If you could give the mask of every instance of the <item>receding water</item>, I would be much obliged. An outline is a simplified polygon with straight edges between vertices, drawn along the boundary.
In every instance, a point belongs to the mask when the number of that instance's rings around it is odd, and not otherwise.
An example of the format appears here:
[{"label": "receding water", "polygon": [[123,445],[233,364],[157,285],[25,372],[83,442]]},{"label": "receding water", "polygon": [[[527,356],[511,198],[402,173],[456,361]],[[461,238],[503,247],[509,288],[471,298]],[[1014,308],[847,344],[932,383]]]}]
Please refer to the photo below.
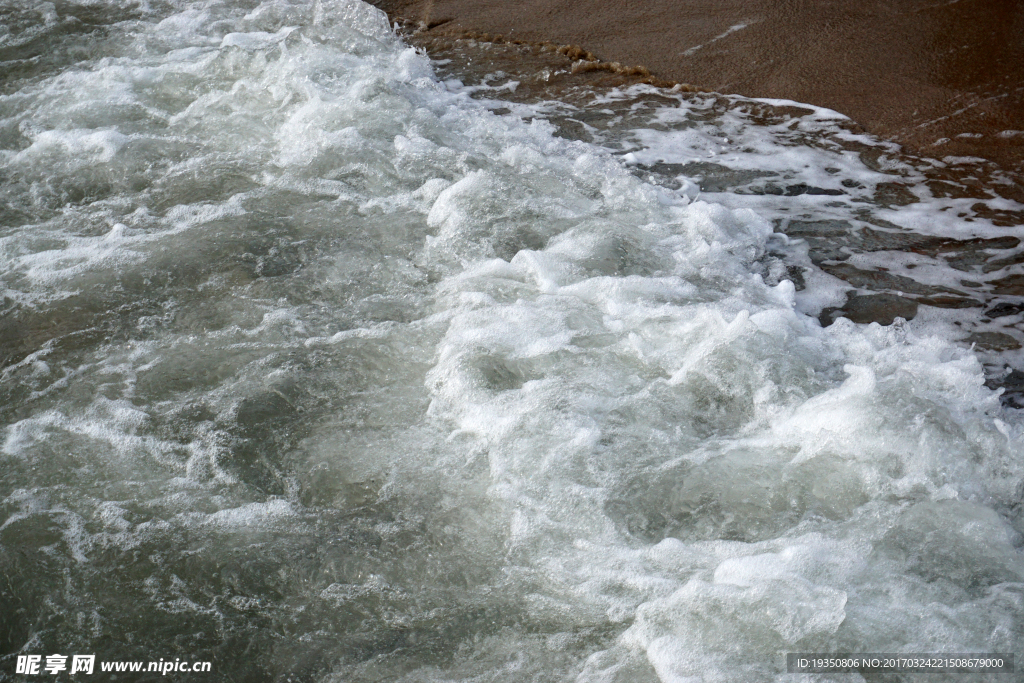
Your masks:
[{"label": "receding water", "polygon": [[1020,367],[1020,189],[989,167],[969,160],[911,161],[826,110],[614,84],[552,90],[524,85],[486,45],[434,64],[392,31],[383,14],[358,0],[118,4],[2,2],[0,93],[0,419],[0,676],[13,676],[17,654],[95,653],[98,660],[210,660],[213,674],[177,675],[180,681],[786,681],[785,652],[1015,652],[1024,642],[1022,421],[1004,372]]}]

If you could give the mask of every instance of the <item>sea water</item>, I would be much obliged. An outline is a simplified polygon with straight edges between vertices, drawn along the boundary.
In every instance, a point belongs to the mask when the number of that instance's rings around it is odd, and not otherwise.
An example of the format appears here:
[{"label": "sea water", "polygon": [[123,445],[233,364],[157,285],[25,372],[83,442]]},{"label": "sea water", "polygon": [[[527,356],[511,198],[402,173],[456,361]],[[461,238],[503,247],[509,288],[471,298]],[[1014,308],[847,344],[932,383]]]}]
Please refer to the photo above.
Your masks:
[{"label": "sea water", "polygon": [[[952,159],[907,166],[892,146],[853,132],[836,113],[787,103],[691,96],[640,86],[591,91],[582,101],[515,101],[517,82],[499,73],[470,86],[398,38],[383,14],[358,0],[231,2],[58,3],[4,0],[0,33],[0,288],[0,416],[0,676],[12,676],[17,654],[95,654],[98,660],[210,660],[214,672],[179,676],[181,680],[298,681],[794,681],[784,668],[786,652],[1020,652],[1024,639],[1023,420],[986,382],[985,366],[1016,367],[1019,202],[995,193],[986,200],[936,188],[924,170],[970,162]],[[859,322],[847,302],[885,290],[901,315]]]}]

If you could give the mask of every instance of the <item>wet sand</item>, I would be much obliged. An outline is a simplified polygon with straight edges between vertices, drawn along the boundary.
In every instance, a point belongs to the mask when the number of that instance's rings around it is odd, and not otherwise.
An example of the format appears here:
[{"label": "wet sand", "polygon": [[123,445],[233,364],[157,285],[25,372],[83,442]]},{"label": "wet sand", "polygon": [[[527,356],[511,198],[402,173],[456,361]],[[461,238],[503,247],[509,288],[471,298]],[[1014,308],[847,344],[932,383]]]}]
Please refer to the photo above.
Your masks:
[{"label": "wet sand", "polygon": [[897,141],[911,151],[927,157],[974,156],[995,161],[1008,170],[1024,174],[1024,5],[1017,0],[806,0],[621,0],[524,0],[516,4],[493,0],[372,0],[395,19],[421,25],[428,34],[455,35],[469,31],[496,33],[512,39],[579,45],[603,61],[645,66],[657,77],[691,84],[708,90],[754,97],[789,99],[828,107],[847,115],[876,135]]}]

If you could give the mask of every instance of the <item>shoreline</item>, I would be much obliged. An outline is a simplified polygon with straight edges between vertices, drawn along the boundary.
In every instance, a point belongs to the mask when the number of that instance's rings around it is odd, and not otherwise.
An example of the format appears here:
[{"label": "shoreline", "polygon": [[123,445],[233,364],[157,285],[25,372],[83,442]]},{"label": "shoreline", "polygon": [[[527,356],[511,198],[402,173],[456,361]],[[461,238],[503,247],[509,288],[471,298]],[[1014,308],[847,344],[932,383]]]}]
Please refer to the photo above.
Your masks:
[{"label": "shoreline", "polygon": [[763,0],[689,0],[684,6],[664,0],[613,7],[600,0],[531,0],[511,6],[492,0],[372,0],[393,19],[419,25],[425,35],[454,36],[469,32],[499,33],[508,39],[578,45],[605,63],[616,62],[646,69],[655,79],[687,83],[703,90],[759,98],[792,100],[829,108],[844,114],[873,135],[899,143],[911,153],[932,158],[977,157],[994,162],[1020,179],[1024,174],[1024,6],[1013,0],[909,0],[897,11],[881,0],[836,0],[825,4],[799,0],[780,3]]}]

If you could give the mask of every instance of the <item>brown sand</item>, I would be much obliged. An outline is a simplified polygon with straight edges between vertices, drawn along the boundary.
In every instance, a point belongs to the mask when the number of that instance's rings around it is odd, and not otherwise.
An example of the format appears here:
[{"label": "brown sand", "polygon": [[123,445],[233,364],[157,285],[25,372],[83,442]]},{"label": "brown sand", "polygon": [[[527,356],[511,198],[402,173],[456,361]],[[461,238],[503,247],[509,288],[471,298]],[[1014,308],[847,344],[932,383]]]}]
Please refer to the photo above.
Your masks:
[{"label": "brown sand", "polygon": [[895,140],[912,151],[929,157],[978,156],[995,161],[1008,170],[1024,173],[1024,4],[1018,0],[646,0],[520,0],[371,0],[394,18],[423,24],[430,33],[450,35],[472,30],[494,33],[517,39],[580,45],[604,61],[646,66],[655,76],[725,93],[794,100],[827,107],[844,113],[878,136]]}]

